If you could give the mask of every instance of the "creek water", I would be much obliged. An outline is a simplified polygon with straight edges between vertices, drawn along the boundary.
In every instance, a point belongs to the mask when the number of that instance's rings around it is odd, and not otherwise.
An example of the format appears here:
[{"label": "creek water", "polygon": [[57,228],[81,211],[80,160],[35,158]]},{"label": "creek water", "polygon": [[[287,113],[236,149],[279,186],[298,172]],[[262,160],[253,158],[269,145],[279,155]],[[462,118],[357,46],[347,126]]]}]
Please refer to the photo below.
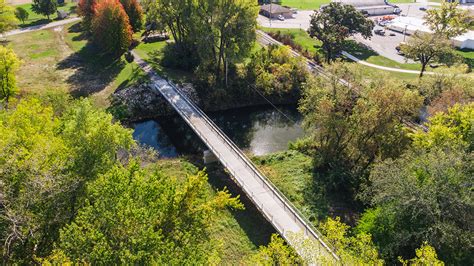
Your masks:
[{"label": "creek water", "polygon": [[[235,142],[238,147],[255,155],[263,155],[279,151],[286,150],[289,142],[294,141],[303,136],[303,131],[301,125],[302,118],[295,107],[285,106],[279,106],[278,110],[270,106],[258,107],[236,109],[232,110],[208,113],[209,117],[220,127],[227,136]],[[179,116],[175,116],[144,121],[134,124],[134,131],[133,136],[135,140],[144,145],[152,147],[158,152],[161,157],[169,158],[176,157],[182,154],[198,154],[207,149],[204,144],[184,121]]]}]

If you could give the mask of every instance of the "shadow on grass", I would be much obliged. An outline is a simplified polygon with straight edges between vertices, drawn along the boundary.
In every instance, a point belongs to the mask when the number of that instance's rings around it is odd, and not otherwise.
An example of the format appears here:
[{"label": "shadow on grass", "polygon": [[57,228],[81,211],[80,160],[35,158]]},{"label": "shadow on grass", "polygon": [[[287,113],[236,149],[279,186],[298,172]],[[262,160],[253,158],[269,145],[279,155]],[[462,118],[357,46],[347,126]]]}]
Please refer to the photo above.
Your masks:
[{"label": "shadow on grass", "polygon": [[229,176],[218,163],[207,165],[207,171],[209,174],[209,182],[214,189],[222,190],[225,186],[233,196],[240,195],[240,200],[245,206],[245,210],[230,211],[233,216],[253,244],[258,247],[264,245],[269,245],[271,235],[278,232],[273,227],[262,215],[256,208],[253,203],[237,185],[233,182]]},{"label": "shadow on grass", "polygon": [[124,89],[133,85],[137,83],[144,83],[148,80],[148,76],[142,70],[138,65],[134,65],[133,67],[132,65],[132,72],[128,77],[128,78],[119,84],[116,90],[117,91]]},{"label": "shadow on grass", "polygon": [[377,56],[378,54],[365,45],[357,42],[353,40],[346,40],[343,46],[343,50],[353,55],[362,60],[365,60],[372,56]]},{"label": "shadow on grass", "polygon": [[472,56],[463,56],[464,63],[468,65],[471,69],[474,69],[474,50],[468,49],[458,49],[458,51],[459,51],[466,54],[472,54]]},{"label": "shadow on grass", "polygon": [[[57,64],[57,69],[62,70],[70,69],[75,71],[66,81],[68,83],[72,85],[71,96],[78,97],[87,96],[103,90],[113,81],[126,65],[126,62],[122,59],[103,54],[90,42],[89,42],[77,52],[72,54]],[[76,41],[85,39],[84,33],[74,38]],[[77,30],[76,26],[72,26],[71,32]]]},{"label": "shadow on grass", "polygon": [[46,18],[42,19],[40,19],[30,22],[28,22],[23,24],[17,25],[21,28],[24,28],[33,26],[37,26],[49,23],[55,21],[51,19],[49,20]]}]

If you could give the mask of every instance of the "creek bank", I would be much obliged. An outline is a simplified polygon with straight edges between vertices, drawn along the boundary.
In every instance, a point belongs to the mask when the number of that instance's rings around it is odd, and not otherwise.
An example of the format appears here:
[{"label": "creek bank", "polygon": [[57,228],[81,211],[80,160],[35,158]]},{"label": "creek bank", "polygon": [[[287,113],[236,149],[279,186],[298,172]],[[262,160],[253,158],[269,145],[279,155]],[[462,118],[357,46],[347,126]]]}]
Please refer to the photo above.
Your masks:
[{"label": "creek bank", "polygon": [[[153,89],[149,83],[137,84],[115,91],[111,98],[111,106],[109,109],[117,118],[126,123],[131,123],[151,119],[156,119],[162,117],[175,116],[176,112],[160,93]],[[182,92],[202,109],[206,112],[210,112],[223,111],[248,107],[267,106],[270,102],[275,105],[296,105],[299,97],[299,93],[291,93],[291,95],[264,95],[265,98],[257,92],[249,89],[237,90],[231,90],[217,89],[213,91],[209,90],[198,92],[190,83],[178,85]]]}]

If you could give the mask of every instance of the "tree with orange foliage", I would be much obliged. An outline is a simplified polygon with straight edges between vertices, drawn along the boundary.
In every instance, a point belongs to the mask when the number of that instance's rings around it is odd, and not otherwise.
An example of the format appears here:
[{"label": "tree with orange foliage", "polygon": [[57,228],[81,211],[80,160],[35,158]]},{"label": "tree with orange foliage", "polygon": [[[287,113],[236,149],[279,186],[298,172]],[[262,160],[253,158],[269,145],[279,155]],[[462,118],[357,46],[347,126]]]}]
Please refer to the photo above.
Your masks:
[{"label": "tree with orange foliage", "polygon": [[94,4],[98,1],[96,0],[80,0],[77,7],[77,13],[83,18],[81,24],[84,30],[88,32],[92,31],[91,30],[92,19],[94,15]]},{"label": "tree with orange foliage", "polygon": [[117,0],[102,0],[94,5],[94,15],[92,21],[92,33],[94,42],[100,47],[103,52],[116,56],[120,56],[130,47],[132,40],[132,29],[130,25],[129,19],[121,3]]},{"label": "tree with orange foliage", "polygon": [[137,0],[119,0],[122,5],[129,18],[130,24],[131,25],[134,32],[137,32],[141,30],[143,26],[143,10],[141,6],[138,2]]}]

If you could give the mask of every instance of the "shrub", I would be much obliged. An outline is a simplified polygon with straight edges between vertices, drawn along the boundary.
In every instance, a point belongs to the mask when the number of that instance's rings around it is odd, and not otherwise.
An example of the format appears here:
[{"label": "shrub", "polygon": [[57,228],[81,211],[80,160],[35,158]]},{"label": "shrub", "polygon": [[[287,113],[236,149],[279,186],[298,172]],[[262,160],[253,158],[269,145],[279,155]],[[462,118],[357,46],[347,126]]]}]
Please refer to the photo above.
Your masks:
[{"label": "shrub", "polygon": [[15,14],[16,18],[20,20],[24,24],[27,19],[28,19],[29,15],[29,14],[26,9],[25,9],[21,7],[17,7],[15,10]]},{"label": "shrub", "polygon": [[125,12],[123,7],[118,0],[104,0],[94,5],[94,16],[92,20],[92,32],[94,41],[104,53],[119,56],[128,50],[132,42],[132,31],[127,14]]}]

